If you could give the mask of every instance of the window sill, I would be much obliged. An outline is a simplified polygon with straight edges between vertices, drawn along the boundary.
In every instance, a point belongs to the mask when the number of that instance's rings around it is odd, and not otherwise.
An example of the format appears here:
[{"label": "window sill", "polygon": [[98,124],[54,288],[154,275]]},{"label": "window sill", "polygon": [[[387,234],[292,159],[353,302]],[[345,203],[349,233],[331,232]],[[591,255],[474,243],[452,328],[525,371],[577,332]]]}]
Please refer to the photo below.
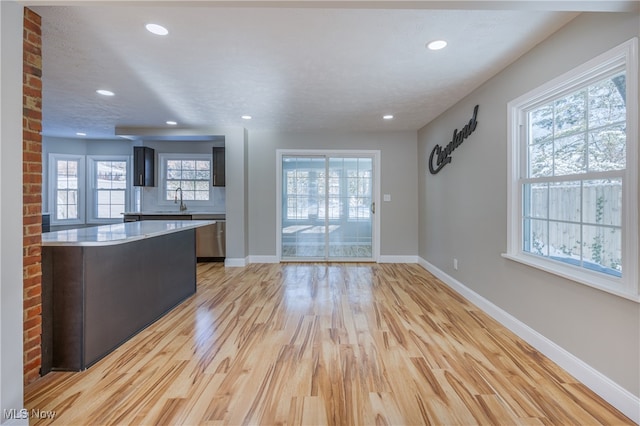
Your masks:
[{"label": "window sill", "polygon": [[617,290],[611,287],[615,285],[622,286],[625,284],[620,280],[615,278],[608,279],[598,276],[600,274],[593,274],[567,265],[557,264],[553,261],[538,258],[532,255],[520,254],[502,253],[502,257],[561,277],[608,293],[620,297],[639,303],[640,303],[640,295]]}]

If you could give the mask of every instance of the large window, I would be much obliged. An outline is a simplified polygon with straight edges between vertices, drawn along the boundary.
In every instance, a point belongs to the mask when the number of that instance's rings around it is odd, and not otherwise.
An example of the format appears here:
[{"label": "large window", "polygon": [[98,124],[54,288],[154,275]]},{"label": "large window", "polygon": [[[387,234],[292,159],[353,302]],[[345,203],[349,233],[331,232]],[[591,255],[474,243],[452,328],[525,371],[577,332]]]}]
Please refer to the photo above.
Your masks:
[{"label": "large window", "polygon": [[90,195],[91,203],[90,214],[92,221],[97,222],[105,221],[122,220],[122,213],[126,211],[128,196],[128,180],[129,158],[126,156],[107,157],[97,156],[88,157],[91,194]]},{"label": "large window", "polygon": [[50,189],[49,194],[52,223],[61,223],[74,224],[83,223],[84,219],[83,197],[84,179],[84,156],[73,155],[51,154],[49,163]]},{"label": "large window", "polygon": [[195,205],[208,203],[212,198],[211,170],[212,160],[211,155],[203,154],[160,154],[159,158],[161,165],[161,199],[163,203],[173,202],[182,195],[183,201],[189,201],[190,205]]},{"label": "large window", "polygon": [[633,298],[638,296],[637,273],[637,125],[637,42],[632,40],[550,83],[527,94],[509,104],[509,119],[511,128],[510,217],[508,255],[519,260],[578,281]]},{"label": "large window", "polygon": [[50,154],[49,167],[49,202],[52,224],[61,225],[71,225],[84,224],[86,215],[86,223],[106,223],[122,221],[122,213],[126,211],[130,203],[130,186],[128,181],[130,174],[130,156],[93,156],[58,154]]}]

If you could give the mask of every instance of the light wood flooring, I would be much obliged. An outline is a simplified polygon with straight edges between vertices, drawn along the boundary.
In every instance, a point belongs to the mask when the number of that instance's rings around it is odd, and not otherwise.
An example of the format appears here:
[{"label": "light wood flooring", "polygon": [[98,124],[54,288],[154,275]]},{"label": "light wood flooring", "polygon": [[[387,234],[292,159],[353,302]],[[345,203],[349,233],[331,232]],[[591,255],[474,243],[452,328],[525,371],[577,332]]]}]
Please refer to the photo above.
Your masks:
[{"label": "light wood flooring", "polygon": [[218,264],[198,265],[198,293],[86,371],[78,373],[53,372],[25,388],[26,408],[55,416],[53,422],[32,417],[31,424],[87,425],[98,424],[276,425],[280,424],[409,425],[427,424],[448,425],[613,425],[634,424],[549,360],[429,274],[418,265],[392,264],[252,264],[244,268],[225,268]]}]

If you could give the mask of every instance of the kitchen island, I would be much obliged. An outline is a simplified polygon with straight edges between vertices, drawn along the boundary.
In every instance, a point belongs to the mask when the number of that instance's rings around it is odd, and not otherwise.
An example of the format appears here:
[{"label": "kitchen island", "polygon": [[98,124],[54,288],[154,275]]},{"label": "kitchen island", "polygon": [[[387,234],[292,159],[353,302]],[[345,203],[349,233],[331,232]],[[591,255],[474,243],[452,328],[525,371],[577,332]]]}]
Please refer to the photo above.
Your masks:
[{"label": "kitchen island", "polygon": [[42,238],[42,310],[43,323],[42,340],[42,375],[52,370],[67,370],[78,371],[86,369],[196,292],[196,274],[195,229],[216,223],[208,220],[142,221],[43,233]]}]

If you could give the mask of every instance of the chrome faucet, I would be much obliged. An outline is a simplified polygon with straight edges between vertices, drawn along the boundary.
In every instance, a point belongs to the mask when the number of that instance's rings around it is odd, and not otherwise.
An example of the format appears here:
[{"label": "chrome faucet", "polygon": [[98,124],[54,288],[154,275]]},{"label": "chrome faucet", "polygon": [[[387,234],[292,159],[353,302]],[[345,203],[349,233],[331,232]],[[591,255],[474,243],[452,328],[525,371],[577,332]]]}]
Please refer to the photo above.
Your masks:
[{"label": "chrome faucet", "polygon": [[177,192],[180,191],[180,208],[179,206],[180,211],[184,211],[187,210],[187,206],[184,204],[183,199],[183,192],[181,187],[178,187],[175,192],[175,193],[174,203],[177,204],[178,200]]}]

